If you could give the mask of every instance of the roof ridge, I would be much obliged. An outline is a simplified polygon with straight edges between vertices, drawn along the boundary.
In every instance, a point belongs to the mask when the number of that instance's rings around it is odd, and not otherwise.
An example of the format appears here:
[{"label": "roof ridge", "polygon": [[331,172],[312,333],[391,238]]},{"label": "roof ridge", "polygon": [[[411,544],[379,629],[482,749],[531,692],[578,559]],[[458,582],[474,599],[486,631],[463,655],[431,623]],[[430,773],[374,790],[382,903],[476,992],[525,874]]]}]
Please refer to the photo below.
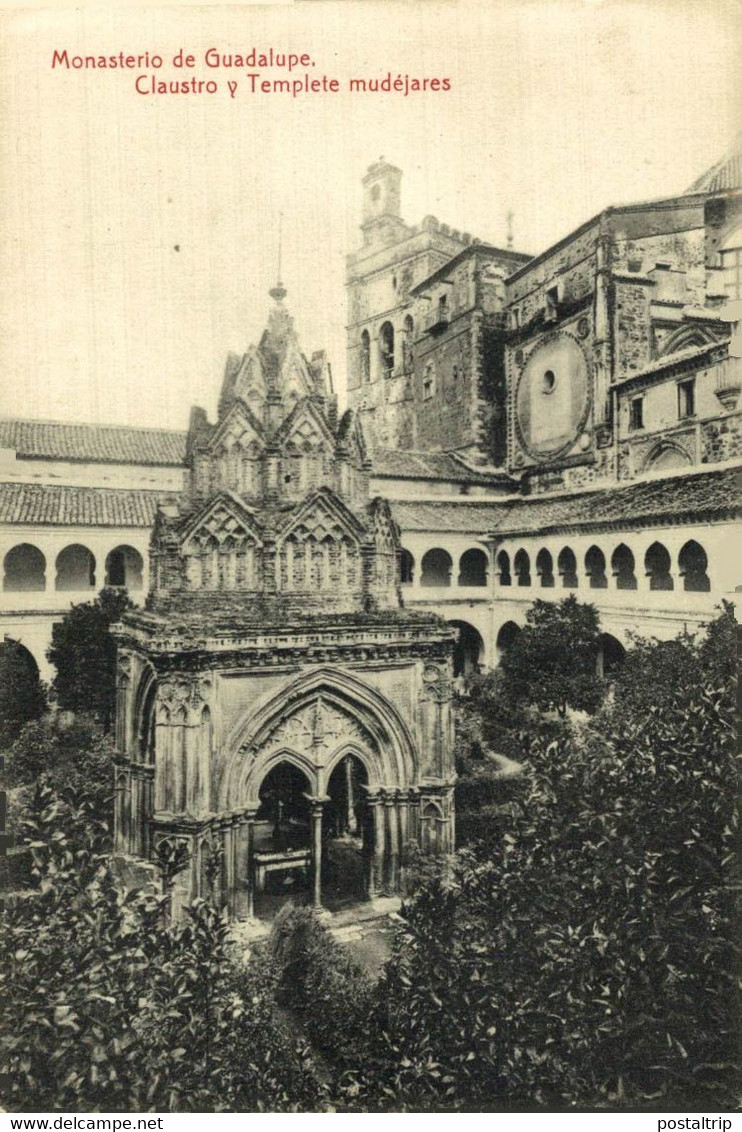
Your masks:
[{"label": "roof ridge", "polygon": [[157,426],[117,424],[113,423],[70,421],[42,418],[35,418],[0,416],[0,423],[36,425],[56,425],[64,427],[91,429],[112,429],[142,432],[150,434],[156,432],[185,436],[187,432],[186,428],[181,430]]}]

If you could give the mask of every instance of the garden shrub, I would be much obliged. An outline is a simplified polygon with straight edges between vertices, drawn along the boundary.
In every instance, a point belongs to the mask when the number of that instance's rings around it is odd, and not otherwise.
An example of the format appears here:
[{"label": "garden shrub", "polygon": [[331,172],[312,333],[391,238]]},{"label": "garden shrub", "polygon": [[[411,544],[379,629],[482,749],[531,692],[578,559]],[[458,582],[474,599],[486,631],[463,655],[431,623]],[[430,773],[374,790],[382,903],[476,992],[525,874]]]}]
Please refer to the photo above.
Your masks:
[{"label": "garden shrub", "polygon": [[353,1082],[357,1105],[373,1107],[382,1095],[387,1107],[415,1111],[489,1110],[521,1106],[724,1108],[736,1106],[739,1095],[736,970],[738,929],[734,904],[737,821],[733,682],[724,656],[730,637],[723,616],[704,641],[687,644],[696,658],[686,681],[642,719],[603,713],[591,724],[535,751],[525,776],[527,790],[496,855],[460,851],[451,869],[428,883],[403,909],[404,925],[380,988],[369,1030],[379,1037]]},{"label": "garden shrub", "polygon": [[314,1046],[338,1067],[355,1066],[363,1059],[368,1015],[375,982],[354,960],[346,948],[335,940],[319,920],[314,910],[308,907],[285,905],[273,922],[269,948],[277,973],[276,983],[278,1000],[295,1012]]},{"label": "garden shrub", "polygon": [[113,782],[115,747],[112,739],[104,733],[98,721],[90,715],[73,716],[69,713],[58,713],[27,724],[6,756],[6,779],[12,787],[31,785],[43,777],[47,784],[61,796],[75,798],[84,795],[92,805],[96,816],[102,820],[112,821],[113,805]]},{"label": "garden shrub", "polygon": [[274,1022],[272,1001],[246,973],[236,974],[227,954],[225,924],[220,914],[203,901],[193,905],[185,925],[162,927],[161,900],[135,892],[123,894],[107,864],[105,830],[95,818],[93,807],[83,798],[73,806],[40,784],[35,791],[25,832],[34,857],[35,893],[7,900],[0,931],[4,959],[0,979],[2,1018],[3,1106],[10,1111],[316,1111],[326,1106],[324,1089],[315,1077],[308,1051],[288,1038]]}]

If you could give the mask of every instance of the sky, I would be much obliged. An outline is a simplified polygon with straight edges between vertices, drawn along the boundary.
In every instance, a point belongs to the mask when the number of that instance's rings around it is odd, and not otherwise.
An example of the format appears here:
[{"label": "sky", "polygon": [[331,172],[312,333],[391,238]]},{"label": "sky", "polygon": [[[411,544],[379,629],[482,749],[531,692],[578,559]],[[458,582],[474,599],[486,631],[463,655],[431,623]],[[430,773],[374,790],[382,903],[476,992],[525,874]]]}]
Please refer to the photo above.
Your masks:
[{"label": "sky", "polygon": [[[413,224],[428,214],[490,242],[504,244],[511,210],[517,249],[536,254],[605,206],[678,193],[725,153],[740,125],[740,5],[734,0],[371,0],[307,0],[301,3],[218,7],[96,7],[0,11],[0,240],[6,280],[0,299],[1,349],[0,415],[185,429],[191,404],[201,404],[214,417],[226,354],[260,339],[278,269],[278,216],[282,213],[282,274],[304,351],[326,348],[342,395],[345,364],[345,255],[360,243],[361,180],[367,167],[382,155],[402,169],[402,217]],[[207,68],[205,50],[241,54],[269,49],[311,55],[312,67],[297,67],[290,77],[338,78],[343,90],[318,94],[250,93],[246,69]],[[386,76],[449,78],[451,90],[399,94],[346,93],[349,78]],[[160,53],[162,68],[96,69],[52,67],[54,51],[77,55]],[[218,82],[216,94],[139,94],[133,84],[140,82],[199,79]],[[195,67],[176,69],[170,63],[179,50],[195,55]],[[277,68],[261,78],[286,78]],[[239,83],[232,98],[226,80]]]}]

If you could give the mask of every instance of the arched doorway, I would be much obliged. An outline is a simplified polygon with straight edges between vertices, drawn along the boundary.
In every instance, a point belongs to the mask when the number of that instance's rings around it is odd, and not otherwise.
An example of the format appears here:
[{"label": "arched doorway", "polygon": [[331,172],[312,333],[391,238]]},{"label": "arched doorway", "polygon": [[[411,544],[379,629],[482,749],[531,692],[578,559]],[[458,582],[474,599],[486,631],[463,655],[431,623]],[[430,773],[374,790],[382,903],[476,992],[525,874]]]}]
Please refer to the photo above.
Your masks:
[{"label": "arched doorway", "polygon": [[655,591],[668,591],[674,589],[674,583],[671,573],[671,560],[670,555],[665,546],[659,542],[654,542],[647,551],[645,557],[645,571],[649,581],[649,589]]},{"label": "arched doorway", "polygon": [[451,583],[451,575],[453,563],[450,554],[442,548],[433,548],[425,553],[422,560],[421,569],[420,585],[432,587],[449,587]]},{"label": "arched doorway", "polygon": [[488,575],[488,558],[484,551],[478,548],[473,548],[467,551],[460,557],[458,582],[458,586],[483,587],[487,585]]},{"label": "arched doorway", "polygon": [[521,627],[511,620],[503,624],[498,632],[496,640],[496,647],[499,658],[511,647],[521,632]]},{"label": "arched doorway", "polygon": [[4,559],[4,566],[3,589],[7,591],[44,591],[46,583],[45,575],[46,561],[42,552],[36,547],[27,543],[22,543],[9,550]]},{"label": "arched doorway", "polygon": [[709,592],[711,587],[707,571],[708,565],[708,559],[705,551],[701,545],[694,540],[690,540],[681,548],[678,559],[679,573],[683,580],[683,589],[688,592]]},{"label": "arched doorway", "polygon": [[324,805],[323,823],[322,903],[331,910],[366,899],[369,888],[369,877],[373,847],[373,828],[367,798],[368,775],[362,760],[352,753],[348,753],[339,760],[330,774],[327,787],[328,801]]},{"label": "arched doorway", "polygon": [[88,548],[80,544],[71,544],[63,549],[57,557],[55,587],[56,591],[76,591],[81,592],[93,590],[96,584],[95,571],[95,558]]},{"label": "arched doorway", "polygon": [[253,855],[255,914],[261,918],[271,918],[287,899],[306,904],[311,898],[311,868],[312,862],[310,797],[313,792],[309,778],[292,762],[282,759],[268,771],[259,788],[259,807],[255,817]]},{"label": "arched doorway", "polygon": [[143,584],[143,562],[142,557],[136,549],[127,545],[121,545],[110,551],[106,558],[105,565],[105,586],[126,588],[130,590],[141,589]]},{"label": "arched doorway", "polygon": [[476,673],[482,661],[484,652],[484,644],[481,636],[477,629],[467,622],[459,620],[453,620],[448,623],[458,630],[458,639],[454,647],[453,659],[454,677],[466,677]]},{"label": "arched doorway", "polygon": [[607,680],[611,680],[625,659],[625,648],[617,638],[607,633],[600,633],[598,640],[599,649],[597,659],[597,675]]}]

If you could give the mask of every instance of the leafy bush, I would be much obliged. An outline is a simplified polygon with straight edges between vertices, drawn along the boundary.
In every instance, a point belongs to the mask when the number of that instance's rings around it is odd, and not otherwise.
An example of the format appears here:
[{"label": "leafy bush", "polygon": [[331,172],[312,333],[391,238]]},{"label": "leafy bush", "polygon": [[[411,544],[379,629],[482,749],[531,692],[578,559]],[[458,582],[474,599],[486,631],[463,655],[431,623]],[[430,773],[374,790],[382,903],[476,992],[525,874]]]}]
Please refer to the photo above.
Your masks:
[{"label": "leafy bush", "polygon": [[53,625],[51,646],[47,653],[48,659],[57,667],[52,687],[61,709],[96,715],[105,730],[109,730],[114,717],[115,705],[116,643],[110,632],[110,628],[132,604],[125,591],[111,588],[102,589],[95,601],[72,606],[59,623]]},{"label": "leafy bush", "polygon": [[58,714],[27,724],[11,748],[6,760],[6,775],[11,786],[27,786],[34,783],[43,776],[48,786],[65,796],[78,797],[85,795],[91,803],[96,817],[104,820],[112,818],[113,768],[115,749],[112,739],[104,734],[99,724],[93,717],[81,715],[73,718]]},{"label": "leafy bush", "polygon": [[696,657],[693,685],[676,687],[675,696],[641,719],[601,715],[577,737],[566,736],[533,753],[523,806],[513,807],[511,828],[502,834],[501,851],[491,857],[460,851],[453,869],[430,882],[402,909],[406,922],[379,992],[368,1030],[381,1036],[355,1080],[359,1104],[374,1105],[382,1094],[388,1106],[409,1110],[481,1110],[522,1105],[562,1106],[729,1107],[738,1101],[736,1028],[739,1006],[734,979],[738,953],[733,891],[737,822],[733,684],[718,682],[726,670],[724,616],[703,642],[688,645]]},{"label": "leafy bush", "polygon": [[642,723],[649,715],[661,713],[666,705],[673,705],[681,696],[686,695],[701,682],[710,688],[726,689],[735,681],[737,652],[737,627],[732,604],[723,601],[719,616],[707,626],[706,632],[699,638],[685,631],[672,640],[647,639],[634,635],[622,665],[617,670],[613,683],[613,694],[605,709],[608,726],[631,728]]},{"label": "leafy bush", "polygon": [[26,831],[34,857],[36,894],[8,901],[0,931],[4,960],[0,978],[2,1009],[3,1105],[12,1111],[314,1111],[325,1106],[324,1091],[314,1077],[307,1050],[296,1045],[275,1025],[271,1000],[247,974],[236,975],[227,955],[225,924],[215,910],[201,901],[190,909],[188,923],[169,929],[161,927],[161,900],[135,892],[123,895],[105,860],[103,831],[86,800],[65,804],[45,786],[37,786]]},{"label": "leafy bush", "polygon": [[276,972],[277,999],[296,1013],[313,1044],[338,1067],[356,1066],[363,1059],[368,1015],[375,983],[353,959],[345,947],[333,939],[312,908],[287,905],[280,910],[273,923],[269,948]]}]

